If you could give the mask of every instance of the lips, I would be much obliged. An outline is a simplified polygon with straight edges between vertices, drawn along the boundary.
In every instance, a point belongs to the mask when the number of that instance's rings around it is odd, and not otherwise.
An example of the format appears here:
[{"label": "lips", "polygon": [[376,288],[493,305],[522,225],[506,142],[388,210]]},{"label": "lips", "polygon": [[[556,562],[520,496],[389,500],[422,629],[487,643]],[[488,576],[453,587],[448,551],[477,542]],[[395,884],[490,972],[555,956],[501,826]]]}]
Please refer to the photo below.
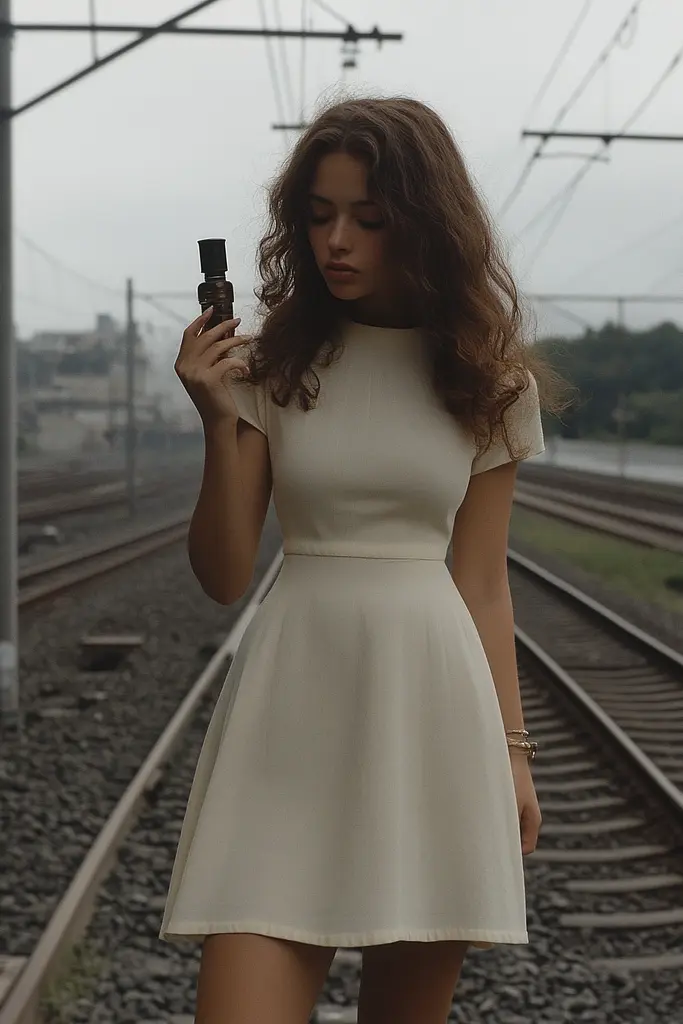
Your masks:
[{"label": "lips", "polygon": [[329,262],[326,266],[326,271],[333,273],[346,274],[348,273],[355,274],[359,272],[353,267],[345,263]]}]

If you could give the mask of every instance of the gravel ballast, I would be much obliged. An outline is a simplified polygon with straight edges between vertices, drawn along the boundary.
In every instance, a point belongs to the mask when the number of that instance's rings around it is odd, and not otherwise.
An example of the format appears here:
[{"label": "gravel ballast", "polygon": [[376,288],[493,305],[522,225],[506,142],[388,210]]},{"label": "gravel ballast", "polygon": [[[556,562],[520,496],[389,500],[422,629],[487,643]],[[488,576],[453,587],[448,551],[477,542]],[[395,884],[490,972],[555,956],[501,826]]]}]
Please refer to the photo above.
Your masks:
[{"label": "gravel ballast", "polygon": [[[572,878],[609,878],[640,873],[640,864],[556,865],[530,859],[526,860],[527,903],[530,940],[529,946],[500,946],[488,951],[471,951],[466,959],[450,1019],[465,1024],[498,1024],[590,1022],[601,1024],[678,1024],[683,1021],[679,970],[630,977],[595,967],[597,958],[658,952],[680,948],[683,928],[588,933],[558,927],[561,913],[591,910],[649,910],[666,905],[667,896],[651,892],[626,894],[620,901],[568,893],[564,885]],[[161,943],[157,938],[178,836],[201,743],[219,686],[199,711],[183,744],[183,756],[172,763],[138,823],[102,893],[86,941],[88,956],[102,965],[88,992],[69,1010],[71,1024],[137,1024],[141,1021],[172,1024],[193,1014],[200,942]],[[598,773],[610,781],[604,792],[625,798],[619,813],[642,817],[645,824],[626,841],[681,842],[631,776],[607,751],[600,751],[580,725],[567,720],[562,710],[522,668],[524,695],[545,699],[572,735],[571,744],[585,745],[587,754],[598,761]],[[356,1006],[359,982],[358,963],[334,964],[322,993],[321,1002],[342,1007]],[[678,861],[675,851],[646,866],[649,871],[675,872]],[[563,839],[554,837],[541,843],[546,847],[567,848]],[[588,837],[581,847],[606,845],[602,836]],[[553,812],[544,815],[547,822],[578,819]],[[596,812],[594,821],[613,816],[613,809]]]},{"label": "gravel ballast", "polygon": [[[0,933],[0,952],[17,956],[28,955],[98,831],[202,668],[229,631],[261,575],[277,552],[281,536],[271,516],[267,524],[252,587],[245,597],[229,607],[218,606],[203,594],[190,569],[185,546],[180,543],[108,574],[22,616],[20,649],[21,702],[24,726],[20,734],[3,727],[0,746]],[[78,643],[84,634],[140,634],[144,641],[114,671],[83,671]]]}]

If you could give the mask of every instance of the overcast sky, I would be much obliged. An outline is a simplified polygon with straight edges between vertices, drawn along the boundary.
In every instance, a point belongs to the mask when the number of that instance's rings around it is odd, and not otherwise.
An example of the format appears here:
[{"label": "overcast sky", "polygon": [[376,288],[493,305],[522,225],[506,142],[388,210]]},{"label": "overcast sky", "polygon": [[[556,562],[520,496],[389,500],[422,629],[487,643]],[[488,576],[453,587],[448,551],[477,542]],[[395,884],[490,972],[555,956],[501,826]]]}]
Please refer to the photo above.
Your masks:
[{"label": "overcast sky", "polygon": [[[26,239],[74,269],[117,289],[131,275],[140,291],[193,291],[198,281],[197,237],[227,235],[232,278],[239,293],[249,293],[254,281],[254,251],[262,221],[263,187],[286,151],[287,138],[270,128],[278,115],[264,40],[165,37],[156,39],[15,120],[16,321],[22,336],[37,328],[87,326],[98,309],[122,315],[122,301],[53,266]],[[519,139],[522,127],[547,128],[617,28],[634,0],[595,0],[553,84],[532,112],[534,97],[586,0],[329,0],[356,28],[404,32],[404,42],[361,46],[357,67],[345,79],[354,90],[408,94],[433,104],[451,125],[494,213],[499,212],[535,143]],[[609,162],[594,162],[545,248],[533,257],[555,211],[526,227],[584,164],[572,156],[537,161],[522,193],[499,220],[525,292],[683,293],[683,144],[622,142],[612,145]],[[637,19],[561,125],[567,130],[617,130],[641,102],[683,44],[683,6],[668,0],[642,0]],[[90,60],[89,36],[19,34],[14,49],[14,102],[16,106]],[[305,113],[309,113],[321,94],[342,82],[340,42],[308,42],[305,57]],[[683,62],[631,130],[683,134]],[[189,0],[95,0],[100,20],[154,24],[190,5]],[[11,0],[14,21],[87,21],[89,0]],[[221,0],[187,24],[259,26],[260,0]],[[668,305],[627,307],[627,321],[635,326],[666,318],[683,320],[683,307]],[[298,119],[301,81],[301,44],[291,41],[286,48],[294,102],[287,115]],[[565,304],[565,308],[598,324],[614,312],[614,307]],[[279,0],[282,23],[293,28],[301,25],[302,0]],[[547,154],[591,152],[600,144],[561,140],[548,145]],[[538,307],[541,327],[577,329],[547,307]],[[140,304],[139,316],[176,336],[177,325]],[[335,19],[307,0],[308,15],[316,28],[335,28]],[[181,317],[192,318],[196,304],[191,300],[169,302]],[[107,35],[98,42],[101,55],[131,37]],[[277,0],[264,0],[270,26],[276,23]]]}]

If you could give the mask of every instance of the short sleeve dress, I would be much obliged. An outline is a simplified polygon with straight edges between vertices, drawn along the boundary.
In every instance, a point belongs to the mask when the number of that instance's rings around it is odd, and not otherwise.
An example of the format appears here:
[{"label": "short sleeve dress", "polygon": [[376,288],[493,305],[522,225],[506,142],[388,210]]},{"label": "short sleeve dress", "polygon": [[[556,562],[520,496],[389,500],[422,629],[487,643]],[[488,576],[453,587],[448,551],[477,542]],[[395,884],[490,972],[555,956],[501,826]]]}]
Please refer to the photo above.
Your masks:
[{"label": "short sleeve dress", "polygon": [[[294,402],[281,410],[262,389],[235,382],[234,393],[240,416],[267,436],[273,473],[273,498],[283,537],[283,560],[279,575],[245,631],[213,713],[195,773],[170,885],[160,936],[170,940],[216,933],[251,932],[325,946],[355,947],[400,941],[463,940],[478,946],[527,942],[524,876],[514,787],[503,723],[488,662],[472,618],[444,563],[455,516],[472,476],[510,460],[502,441],[477,457],[474,442],[443,407],[431,387],[425,342],[419,331],[347,325],[340,358],[317,370],[321,385],[316,407],[303,413]],[[538,398],[534,380],[507,413],[507,430],[528,458],[544,450]]]}]

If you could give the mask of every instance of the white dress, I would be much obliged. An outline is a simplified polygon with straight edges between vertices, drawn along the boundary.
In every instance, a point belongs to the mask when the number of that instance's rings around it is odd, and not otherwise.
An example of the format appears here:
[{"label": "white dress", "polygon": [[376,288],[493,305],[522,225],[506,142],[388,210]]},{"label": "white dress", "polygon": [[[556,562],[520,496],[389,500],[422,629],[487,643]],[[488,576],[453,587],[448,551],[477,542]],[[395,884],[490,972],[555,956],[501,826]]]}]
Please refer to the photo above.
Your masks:
[{"label": "white dress", "polygon": [[[523,863],[512,773],[496,691],[478,632],[444,562],[455,516],[472,475],[510,460],[502,442],[476,459],[473,440],[442,407],[431,386],[423,341],[419,332],[348,325],[341,358],[317,372],[322,386],[315,409],[277,408],[262,388],[233,384],[239,415],[267,435],[273,471],[274,501],[283,536],[284,559],[280,573],[247,628],[221,691],[200,755],[180,839],[161,931],[164,940],[220,933],[250,932],[328,946],[355,947],[399,941],[465,940],[477,946],[527,942]],[[534,380],[508,413],[508,429],[527,446],[526,457],[544,450],[537,393]]]}]

